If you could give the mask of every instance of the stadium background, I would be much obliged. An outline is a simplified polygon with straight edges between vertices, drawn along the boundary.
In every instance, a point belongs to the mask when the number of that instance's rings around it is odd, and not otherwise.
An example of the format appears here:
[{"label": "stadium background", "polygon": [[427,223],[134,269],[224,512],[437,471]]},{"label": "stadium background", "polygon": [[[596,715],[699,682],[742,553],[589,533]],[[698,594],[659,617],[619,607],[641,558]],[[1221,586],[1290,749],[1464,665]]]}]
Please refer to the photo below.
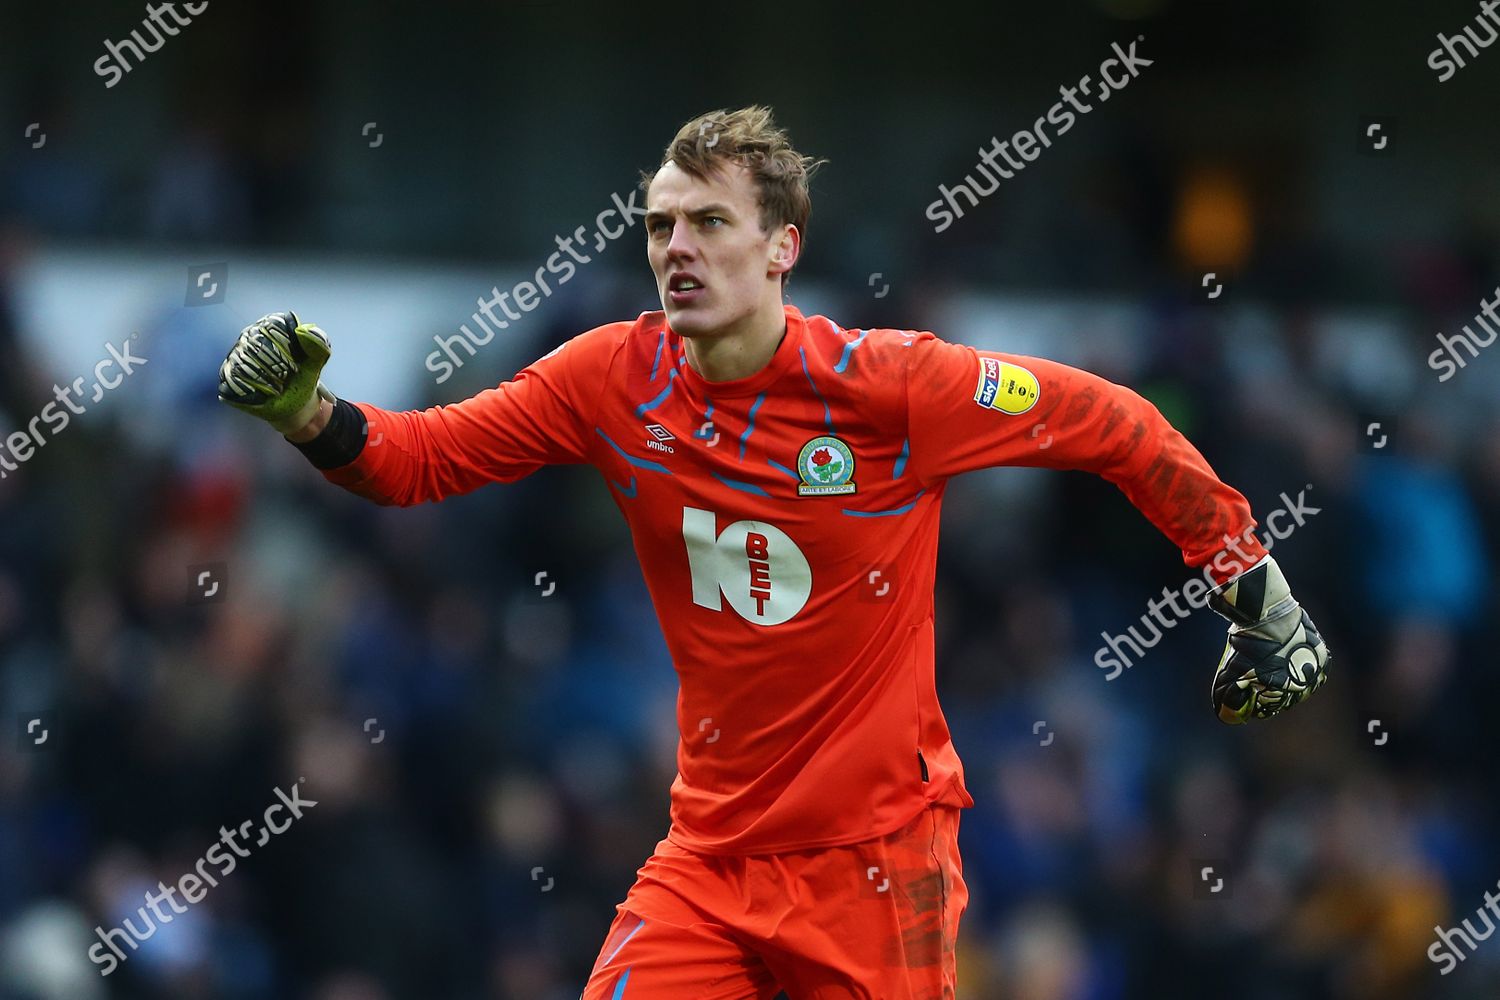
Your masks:
[{"label": "stadium background", "polygon": [[[1500,53],[1485,52],[1444,84],[1425,63],[1437,37],[1476,23],[1474,4],[1110,1],[1026,5],[628,10],[600,4],[215,3],[112,89],[92,69],[105,46],[141,26],[143,4],[3,4],[0,20],[0,432],[10,434],[127,336],[148,362],[0,482],[0,990],[3,1000],[126,998],[373,1000],[575,997],[634,872],[666,828],[675,682],[622,522],[592,469],[558,468],[429,508],[384,511],[331,487],[272,432],[214,401],[214,372],[242,324],[287,307],[324,325],[336,348],[326,379],[338,394],[400,408],[454,400],[503,380],[571,334],[656,307],[637,226],[439,386],[422,361],[493,286],[508,288],[636,182],[682,121],[711,108],[770,103],[802,151],[827,158],[790,301],[853,328],[888,325],[1084,365],[1144,392],[1264,514],[1303,490],[1319,511],[1274,550],[1337,655],[1331,685],[1287,719],[1235,731],[1213,720],[1207,690],[1224,625],[1201,610],[1111,683],[1092,659],[1104,633],[1138,629],[1148,601],[1189,578],[1177,552],[1108,485],[1081,474],[989,469],[949,488],[938,590],[939,690],[978,805],[962,821],[971,902],[959,943],[963,998],[1490,999],[1500,994],[1500,943],[1488,941],[1446,978],[1424,954],[1442,927],[1473,917],[1500,876],[1493,749],[1500,543],[1500,355],[1481,355],[1446,383],[1425,363],[1439,331],[1455,333],[1500,286],[1500,178],[1494,108]],[[159,880],[176,881],[226,826],[254,817],[301,776],[318,805],[104,980],[85,957],[96,925],[116,926]],[[974,168],[978,148],[1028,125],[1084,74],[1137,35],[1150,67],[941,235],[923,208]],[[227,281],[218,301],[193,305],[192,274],[209,262]],[[1205,895],[1201,864],[1228,873],[1228,892]],[[223,584],[210,600],[192,586],[203,565]],[[46,719],[50,740],[26,739],[31,718]]]}]

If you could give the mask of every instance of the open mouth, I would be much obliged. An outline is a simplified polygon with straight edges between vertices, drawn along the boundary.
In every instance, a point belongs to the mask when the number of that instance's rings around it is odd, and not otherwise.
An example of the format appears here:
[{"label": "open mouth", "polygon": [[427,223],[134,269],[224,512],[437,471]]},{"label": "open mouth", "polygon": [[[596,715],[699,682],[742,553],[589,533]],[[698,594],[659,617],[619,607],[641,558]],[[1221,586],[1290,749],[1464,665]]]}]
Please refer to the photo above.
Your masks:
[{"label": "open mouth", "polygon": [[689,303],[702,296],[706,291],[702,283],[694,276],[684,273],[680,273],[670,277],[668,285],[668,297],[673,304],[681,305]]}]

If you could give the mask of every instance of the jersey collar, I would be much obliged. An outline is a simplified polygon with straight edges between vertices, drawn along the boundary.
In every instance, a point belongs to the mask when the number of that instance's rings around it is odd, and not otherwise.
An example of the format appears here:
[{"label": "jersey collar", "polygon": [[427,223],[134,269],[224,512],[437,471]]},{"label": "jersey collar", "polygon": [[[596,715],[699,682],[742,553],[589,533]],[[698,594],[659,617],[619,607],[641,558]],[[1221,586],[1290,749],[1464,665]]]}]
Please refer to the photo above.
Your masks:
[{"label": "jersey collar", "polygon": [[743,378],[725,381],[708,381],[695,371],[686,360],[681,338],[674,333],[673,349],[679,368],[679,375],[697,395],[715,398],[754,395],[764,390],[797,363],[799,349],[803,343],[806,320],[802,313],[794,306],[787,304],[784,308],[786,319],[786,332],[774,354],[765,366],[757,372]]}]

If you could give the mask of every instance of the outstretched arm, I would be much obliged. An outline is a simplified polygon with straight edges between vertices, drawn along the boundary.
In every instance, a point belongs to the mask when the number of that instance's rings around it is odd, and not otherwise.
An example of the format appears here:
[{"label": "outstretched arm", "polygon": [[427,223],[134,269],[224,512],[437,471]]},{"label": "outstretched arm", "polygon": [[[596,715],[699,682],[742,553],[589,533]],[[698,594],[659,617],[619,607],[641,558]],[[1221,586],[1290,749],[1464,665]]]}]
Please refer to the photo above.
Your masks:
[{"label": "outstretched arm", "polygon": [[906,369],[911,468],[920,479],[931,484],[976,468],[1011,465],[1090,471],[1117,485],[1132,503],[1182,551],[1186,564],[1203,570],[1217,586],[1207,603],[1231,621],[1230,638],[1213,683],[1213,702],[1221,720],[1233,724],[1271,715],[1300,702],[1325,680],[1328,651],[1316,629],[1289,592],[1284,577],[1253,532],[1256,524],[1245,497],[1219,479],[1202,455],[1149,402],[1131,390],[1084,371],[1044,359],[976,350],[919,332],[909,348]]},{"label": "outstretched arm", "polygon": [[589,461],[592,419],[598,396],[589,397],[584,386],[601,384],[613,357],[612,329],[605,326],[576,337],[519,372],[516,378],[457,403],[416,411],[390,411],[368,404],[337,399],[316,380],[331,351],[326,337],[316,331],[323,349],[314,356],[299,345],[317,328],[299,323],[292,313],[279,313],[246,328],[221,368],[220,396],[225,402],[272,422],[332,482],[380,504],[407,506],[465,493],[489,482],[512,482],[547,464],[574,464]]}]

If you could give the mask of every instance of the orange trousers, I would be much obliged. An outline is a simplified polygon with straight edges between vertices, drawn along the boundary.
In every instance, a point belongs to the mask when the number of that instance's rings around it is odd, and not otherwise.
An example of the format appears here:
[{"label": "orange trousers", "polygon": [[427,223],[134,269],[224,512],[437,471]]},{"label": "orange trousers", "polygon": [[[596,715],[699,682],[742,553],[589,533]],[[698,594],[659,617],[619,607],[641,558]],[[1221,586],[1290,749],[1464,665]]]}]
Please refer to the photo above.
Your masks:
[{"label": "orange trousers", "polygon": [[617,911],[581,1000],[772,1000],[783,989],[791,1000],[952,1000],[955,996],[955,940],[968,897],[957,846],[959,808],[930,804],[901,830],[865,842],[802,852],[727,857],[694,853],[662,839]]}]

